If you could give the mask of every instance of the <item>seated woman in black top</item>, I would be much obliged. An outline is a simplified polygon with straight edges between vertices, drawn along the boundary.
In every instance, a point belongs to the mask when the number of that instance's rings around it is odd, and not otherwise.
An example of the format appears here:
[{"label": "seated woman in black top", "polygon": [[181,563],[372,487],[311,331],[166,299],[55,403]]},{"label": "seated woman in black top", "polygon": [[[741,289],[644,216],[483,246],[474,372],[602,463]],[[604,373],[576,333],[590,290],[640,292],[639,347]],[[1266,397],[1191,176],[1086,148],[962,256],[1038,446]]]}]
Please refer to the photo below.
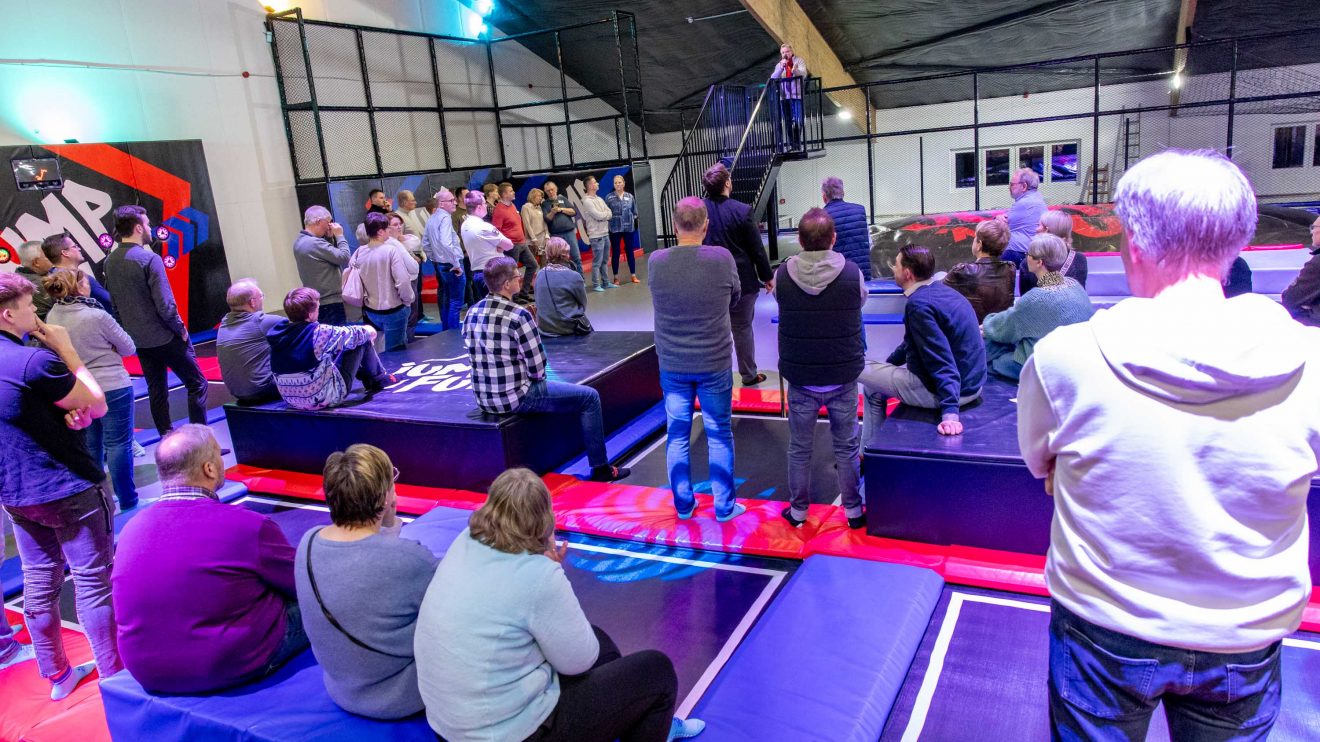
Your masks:
[{"label": "seated woman in black top", "polygon": [[[1037,229],[1037,234],[1051,234],[1063,240],[1068,249],[1068,256],[1060,272],[1067,278],[1072,278],[1085,288],[1088,271],[1087,259],[1085,255],[1073,249],[1072,232],[1072,216],[1066,212],[1055,210],[1048,210],[1042,214]],[[1037,285],[1037,277],[1023,267],[1019,274],[1019,295],[1024,294]]]}]

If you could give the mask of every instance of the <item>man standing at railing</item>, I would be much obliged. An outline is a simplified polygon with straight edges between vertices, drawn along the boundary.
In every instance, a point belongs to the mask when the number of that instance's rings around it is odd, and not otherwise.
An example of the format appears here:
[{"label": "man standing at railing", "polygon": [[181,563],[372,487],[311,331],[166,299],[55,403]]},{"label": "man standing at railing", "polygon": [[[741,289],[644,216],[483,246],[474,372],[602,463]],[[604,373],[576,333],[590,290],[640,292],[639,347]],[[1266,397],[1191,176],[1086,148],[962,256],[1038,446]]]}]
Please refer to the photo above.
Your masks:
[{"label": "man standing at railing", "polygon": [[[772,84],[777,86],[781,124],[780,129],[783,134],[783,142],[789,150],[802,149],[803,108],[802,96],[803,92],[803,82],[799,78],[806,78],[808,74],[805,61],[794,54],[791,45],[783,44],[780,49],[781,58],[772,74]],[[786,79],[788,82],[773,82]]]}]

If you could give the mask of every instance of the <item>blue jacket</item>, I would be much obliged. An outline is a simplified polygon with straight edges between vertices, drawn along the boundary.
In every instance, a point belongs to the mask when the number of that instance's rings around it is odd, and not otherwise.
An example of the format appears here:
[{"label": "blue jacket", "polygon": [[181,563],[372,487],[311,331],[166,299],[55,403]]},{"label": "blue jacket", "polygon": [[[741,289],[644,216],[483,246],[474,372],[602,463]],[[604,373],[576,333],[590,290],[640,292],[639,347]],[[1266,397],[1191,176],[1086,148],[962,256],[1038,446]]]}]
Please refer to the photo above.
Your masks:
[{"label": "blue jacket", "polygon": [[904,313],[905,338],[887,360],[891,364],[907,366],[938,399],[942,414],[958,413],[959,399],[980,390],[986,380],[986,356],[979,325],[971,305],[965,297],[941,282],[937,281],[919,288],[908,297]]},{"label": "blue jacket", "polygon": [[859,266],[864,280],[872,280],[870,256],[870,240],[869,227],[865,210],[863,206],[835,199],[827,203],[824,208],[834,221],[836,239],[834,250],[842,254],[849,260]]}]

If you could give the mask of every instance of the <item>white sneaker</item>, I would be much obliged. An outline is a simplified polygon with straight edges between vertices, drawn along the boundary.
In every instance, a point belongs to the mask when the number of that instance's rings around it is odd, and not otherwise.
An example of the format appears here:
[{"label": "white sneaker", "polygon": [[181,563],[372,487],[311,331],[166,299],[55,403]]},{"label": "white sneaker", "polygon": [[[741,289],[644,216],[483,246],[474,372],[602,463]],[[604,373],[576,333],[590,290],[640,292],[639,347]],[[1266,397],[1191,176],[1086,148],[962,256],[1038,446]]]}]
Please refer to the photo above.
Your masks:
[{"label": "white sneaker", "polygon": [[1,670],[26,661],[35,659],[35,648],[30,644],[20,644],[18,650],[14,652],[12,656],[0,662],[0,670]]}]

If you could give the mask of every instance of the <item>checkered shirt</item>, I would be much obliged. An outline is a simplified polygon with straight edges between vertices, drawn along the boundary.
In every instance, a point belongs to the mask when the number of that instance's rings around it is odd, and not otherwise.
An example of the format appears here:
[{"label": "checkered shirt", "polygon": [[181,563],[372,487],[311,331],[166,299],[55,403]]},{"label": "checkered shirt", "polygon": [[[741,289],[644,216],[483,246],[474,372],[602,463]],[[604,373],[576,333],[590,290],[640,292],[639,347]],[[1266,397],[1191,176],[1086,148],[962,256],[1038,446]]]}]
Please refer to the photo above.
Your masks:
[{"label": "checkered shirt", "polygon": [[484,412],[500,414],[514,412],[534,380],[545,379],[546,359],[544,349],[536,323],[529,311],[499,294],[490,294],[471,308],[463,321],[463,337],[472,365],[471,381],[479,406]]}]

